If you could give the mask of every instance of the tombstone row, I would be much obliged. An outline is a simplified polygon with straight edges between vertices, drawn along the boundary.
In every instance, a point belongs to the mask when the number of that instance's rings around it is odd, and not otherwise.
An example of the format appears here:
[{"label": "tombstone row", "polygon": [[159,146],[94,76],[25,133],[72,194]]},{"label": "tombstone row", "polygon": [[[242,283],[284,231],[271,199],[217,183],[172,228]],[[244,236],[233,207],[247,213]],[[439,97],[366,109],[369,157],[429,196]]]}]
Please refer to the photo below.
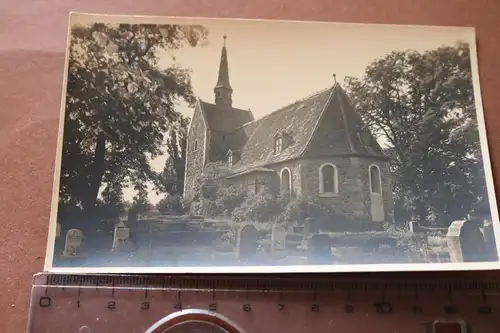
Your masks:
[{"label": "tombstone row", "polygon": [[[452,262],[458,263],[467,262],[494,261],[498,258],[496,247],[493,225],[491,221],[485,221],[477,219],[454,220],[447,229],[446,238],[446,242],[451,263]],[[414,234],[426,231],[415,222],[409,222],[409,231]]]},{"label": "tombstone row", "polygon": [[[60,259],[76,259],[84,257],[83,250],[83,246],[85,238],[82,231],[78,229],[74,228],[67,231],[63,251]],[[115,226],[113,234],[113,239],[112,250],[117,252],[127,248],[130,244],[130,229],[122,221]],[[61,232],[59,222],[56,231],[56,236],[59,237]]]}]

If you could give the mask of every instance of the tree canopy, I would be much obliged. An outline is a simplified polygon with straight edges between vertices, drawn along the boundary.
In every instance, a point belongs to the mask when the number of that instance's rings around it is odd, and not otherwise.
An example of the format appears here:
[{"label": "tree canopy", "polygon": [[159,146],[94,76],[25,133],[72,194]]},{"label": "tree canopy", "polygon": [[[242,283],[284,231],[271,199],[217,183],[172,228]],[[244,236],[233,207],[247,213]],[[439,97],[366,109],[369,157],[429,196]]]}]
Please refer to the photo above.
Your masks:
[{"label": "tree canopy", "polygon": [[72,27],[70,41],[64,133],[59,203],[60,214],[82,212],[88,214],[97,214],[97,209],[110,205],[119,209],[123,201],[123,187],[132,185],[138,192],[137,202],[143,202],[146,183],[157,177],[149,162],[163,153],[162,149],[166,132],[175,133],[177,124],[182,117],[177,110],[178,102],[184,101],[192,105],[194,100],[189,70],[173,65],[168,68],[160,68],[158,53],[162,50],[173,55],[181,47],[196,47],[206,40],[207,32],[202,26],[106,24],[93,24]]},{"label": "tree canopy", "polygon": [[168,156],[163,169],[159,174],[155,183],[157,190],[162,193],[173,196],[178,195],[183,196],[186,156],[187,134],[189,123],[189,118],[180,115],[178,119],[175,123],[173,123],[168,135],[166,142],[166,151]]},{"label": "tree canopy", "polygon": [[398,51],[376,60],[367,67],[362,78],[346,78],[346,89],[367,125],[380,140],[387,143],[386,152],[394,158],[392,167],[395,202],[395,219],[403,222],[414,218],[424,224],[446,224],[456,219],[463,218],[474,209],[487,206],[487,195],[481,155],[473,89],[469,45],[460,43],[453,47],[448,46],[420,53],[415,51]]}]

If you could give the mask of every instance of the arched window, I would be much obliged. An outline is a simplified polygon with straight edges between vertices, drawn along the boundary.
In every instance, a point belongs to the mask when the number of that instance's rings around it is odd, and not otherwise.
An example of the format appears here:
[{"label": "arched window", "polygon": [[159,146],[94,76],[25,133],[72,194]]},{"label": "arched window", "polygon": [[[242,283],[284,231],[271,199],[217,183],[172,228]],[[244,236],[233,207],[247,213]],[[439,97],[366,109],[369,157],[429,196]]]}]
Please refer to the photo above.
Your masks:
[{"label": "arched window", "polygon": [[324,163],[326,164],[321,165],[319,169],[319,193],[323,195],[336,195],[338,192],[338,173],[337,169],[335,165],[328,163]]},{"label": "arched window", "polygon": [[198,149],[198,140],[195,140],[194,145],[194,151],[197,151]]},{"label": "arched window", "polygon": [[381,175],[379,167],[376,165],[371,165],[369,169],[370,187],[371,193],[375,193],[380,194],[382,193],[381,179]]},{"label": "arched window", "polygon": [[283,168],[280,175],[281,180],[280,185],[281,192],[291,192],[292,177],[291,174],[290,170],[287,168]]}]

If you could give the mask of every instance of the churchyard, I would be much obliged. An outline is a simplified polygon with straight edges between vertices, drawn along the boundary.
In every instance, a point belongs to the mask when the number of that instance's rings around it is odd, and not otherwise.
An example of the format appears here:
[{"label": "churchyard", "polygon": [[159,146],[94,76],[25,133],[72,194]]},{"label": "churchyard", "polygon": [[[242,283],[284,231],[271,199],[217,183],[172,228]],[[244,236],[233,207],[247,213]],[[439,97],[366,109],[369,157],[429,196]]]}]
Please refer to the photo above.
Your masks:
[{"label": "churchyard", "polygon": [[269,223],[251,223],[186,215],[180,216],[158,214],[148,217],[144,217],[133,222],[118,221],[113,230],[106,229],[98,230],[86,236],[80,229],[70,229],[63,234],[58,230],[55,261],[67,266],[104,267],[120,266],[139,267],[219,266],[262,265],[266,266],[287,265],[332,264],[343,265],[362,264],[452,262],[467,262],[496,260],[496,251],[491,222],[474,219],[455,221],[447,228],[425,228],[410,222],[406,231],[324,232],[311,229],[312,221],[306,220],[302,226],[288,226]]}]

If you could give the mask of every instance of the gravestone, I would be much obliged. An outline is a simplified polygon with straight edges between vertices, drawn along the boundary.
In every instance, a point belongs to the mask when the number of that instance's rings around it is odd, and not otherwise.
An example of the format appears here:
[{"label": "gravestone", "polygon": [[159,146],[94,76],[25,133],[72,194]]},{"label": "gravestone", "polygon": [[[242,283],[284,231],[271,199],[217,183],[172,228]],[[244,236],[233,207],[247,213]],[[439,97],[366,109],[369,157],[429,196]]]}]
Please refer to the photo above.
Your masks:
[{"label": "gravestone", "polygon": [[284,227],[280,226],[273,226],[272,231],[271,239],[272,243],[271,249],[273,252],[276,251],[285,250],[286,248],[286,243],[287,231]]},{"label": "gravestone", "polygon": [[66,235],[65,243],[63,252],[61,256],[62,259],[73,259],[80,258],[84,257],[82,250],[82,245],[84,241],[84,236],[80,229],[70,229]]},{"label": "gravestone", "polygon": [[119,222],[119,223],[115,225],[114,232],[112,251],[117,251],[124,250],[122,249],[128,245],[129,245],[130,239],[130,228],[127,227],[124,222]]},{"label": "gravestone", "polygon": [[332,238],[327,234],[315,234],[307,241],[308,259],[309,264],[332,264],[332,252],[331,248],[332,244]]},{"label": "gravestone", "polygon": [[240,227],[237,233],[237,246],[236,244],[237,258],[240,259],[251,259],[255,258],[257,250],[258,242],[258,232],[254,225],[250,224],[245,224]]},{"label": "gravestone", "polygon": [[458,220],[451,223],[446,236],[449,254],[451,262],[459,263],[460,262],[474,262],[487,260],[487,253],[486,246],[483,235],[479,227],[479,221],[475,220]]},{"label": "gravestone", "polygon": [[493,226],[493,222],[489,220],[485,220],[483,224],[483,235],[485,243],[487,254],[489,258],[489,260],[493,261],[497,261],[498,259],[498,255],[496,245],[494,230]]}]

